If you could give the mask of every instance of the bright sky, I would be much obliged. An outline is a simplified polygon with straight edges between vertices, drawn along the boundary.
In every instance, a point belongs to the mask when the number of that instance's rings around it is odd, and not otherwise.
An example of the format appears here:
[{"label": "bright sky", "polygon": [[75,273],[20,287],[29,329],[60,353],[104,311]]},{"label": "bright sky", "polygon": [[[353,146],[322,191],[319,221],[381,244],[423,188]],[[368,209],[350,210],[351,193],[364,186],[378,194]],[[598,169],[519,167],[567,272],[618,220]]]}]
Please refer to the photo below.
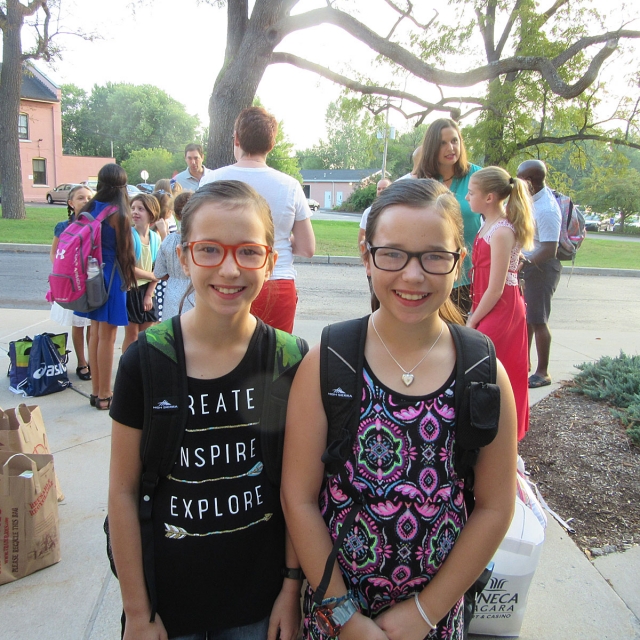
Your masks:
[{"label": "bright sky", "polygon": [[[36,63],[54,82],[76,84],[89,92],[93,85],[109,82],[148,83],[159,87],[186,106],[188,112],[199,116],[204,126],[208,124],[208,100],[217,74],[222,64],[226,42],[226,11],[192,0],[147,0],[147,5],[131,13],[132,0],[60,0],[63,8],[62,23],[68,32],[79,27],[88,32],[97,31],[103,38],[92,42],[62,35],[63,56],[53,69],[41,62]],[[316,143],[325,133],[324,115],[328,103],[339,96],[341,88],[315,75],[288,65],[269,66],[257,91],[261,101],[278,119],[284,121],[285,132],[296,148],[302,149]],[[372,56],[369,49],[332,26],[322,26],[291,34],[277,49],[294,53],[347,75],[350,66],[370,71]],[[383,34],[396,19],[382,0],[351,0],[349,10]],[[613,25],[618,26],[616,15],[628,15],[621,0],[593,0],[594,4],[606,6]],[[428,99],[438,99],[438,94],[412,83],[406,88]],[[296,12],[324,5],[323,0],[301,0]],[[391,123],[402,129],[407,127],[404,119],[392,115]],[[423,8],[427,21],[431,14],[428,7],[437,3],[424,3]],[[627,28],[640,28],[637,23]],[[607,76],[615,71],[609,68]]]}]

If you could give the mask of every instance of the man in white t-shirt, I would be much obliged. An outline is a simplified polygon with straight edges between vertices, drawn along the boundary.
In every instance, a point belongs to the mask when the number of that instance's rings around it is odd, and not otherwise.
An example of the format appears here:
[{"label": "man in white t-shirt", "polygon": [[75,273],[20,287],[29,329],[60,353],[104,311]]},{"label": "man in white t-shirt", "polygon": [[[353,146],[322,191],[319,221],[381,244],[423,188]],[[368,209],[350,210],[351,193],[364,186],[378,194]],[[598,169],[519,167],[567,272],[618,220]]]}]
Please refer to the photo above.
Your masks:
[{"label": "man in white t-shirt", "polygon": [[252,186],[269,204],[275,227],[274,247],[278,254],[273,273],[252,305],[252,313],[274,327],[292,333],[297,300],[293,256],[312,257],[315,251],[315,237],[310,220],[312,214],[300,183],[294,178],[267,166],[265,159],[274,146],[278,127],[276,119],[261,107],[250,107],[242,111],[235,122],[233,140],[236,163],[207,173],[200,182],[200,187],[210,182],[221,180],[239,180]]},{"label": "man in white t-shirt", "polygon": [[196,191],[202,178],[212,170],[203,166],[204,155],[202,145],[193,143],[185,146],[185,161],[187,164],[187,169],[174,177],[173,180],[181,185],[183,190]]},{"label": "man in white t-shirt", "polygon": [[528,182],[533,202],[533,213],[535,222],[534,249],[524,253],[526,261],[522,271],[525,286],[524,295],[526,306],[530,351],[534,335],[538,359],[536,371],[529,376],[529,388],[537,388],[551,384],[551,379],[548,372],[551,338],[548,322],[551,306],[551,300],[559,282],[562,266],[556,255],[560,233],[562,218],[561,211],[552,191],[546,186],[546,165],[540,160],[527,160],[518,167],[517,176]]}]

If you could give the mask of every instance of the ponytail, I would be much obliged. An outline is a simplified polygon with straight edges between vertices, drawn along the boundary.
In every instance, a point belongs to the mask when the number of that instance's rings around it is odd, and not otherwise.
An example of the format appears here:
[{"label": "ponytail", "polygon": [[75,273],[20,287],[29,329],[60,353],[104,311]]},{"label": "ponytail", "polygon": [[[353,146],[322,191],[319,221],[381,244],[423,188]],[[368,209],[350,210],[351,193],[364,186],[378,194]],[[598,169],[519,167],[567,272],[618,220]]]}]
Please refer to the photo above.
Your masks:
[{"label": "ponytail", "polygon": [[472,179],[478,186],[481,192],[485,194],[495,194],[501,203],[507,200],[505,211],[507,220],[513,225],[517,243],[524,249],[530,249],[533,243],[534,231],[534,224],[532,210],[532,202],[527,183],[519,178],[513,178],[502,167],[490,166],[473,173]]},{"label": "ponytail", "polygon": [[527,183],[523,180],[519,178],[511,178],[512,184],[511,194],[506,205],[506,212],[507,218],[514,228],[517,242],[525,250],[532,248],[534,235],[534,225],[532,209],[532,202]]}]

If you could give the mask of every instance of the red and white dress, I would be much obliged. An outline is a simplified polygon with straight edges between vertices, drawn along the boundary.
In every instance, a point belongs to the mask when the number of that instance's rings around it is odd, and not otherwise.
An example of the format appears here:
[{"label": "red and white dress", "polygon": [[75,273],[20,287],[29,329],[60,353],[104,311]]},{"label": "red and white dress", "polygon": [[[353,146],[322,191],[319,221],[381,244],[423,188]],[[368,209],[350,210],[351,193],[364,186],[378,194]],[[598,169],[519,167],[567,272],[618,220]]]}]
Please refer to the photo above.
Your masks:
[{"label": "red and white dress", "polygon": [[[518,440],[522,440],[528,429],[529,421],[528,374],[528,339],[524,298],[518,285],[518,267],[520,247],[517,243],[512,250],[505,284],[502,295],[491,311],[481,320],[476,328],[490,338],[495,345],[497,357],[504,365],[512,386],[515,399],[518,422]],[[471,289],[472,301],[472,312],[476,309],[489,284],[491,261],[491,238],[496,229],[503,227],[509,228],[515,234],[514,226],[507,219],[499,219],[482,238],[477,234],[474,243],[472,257],[473,268]]]}]

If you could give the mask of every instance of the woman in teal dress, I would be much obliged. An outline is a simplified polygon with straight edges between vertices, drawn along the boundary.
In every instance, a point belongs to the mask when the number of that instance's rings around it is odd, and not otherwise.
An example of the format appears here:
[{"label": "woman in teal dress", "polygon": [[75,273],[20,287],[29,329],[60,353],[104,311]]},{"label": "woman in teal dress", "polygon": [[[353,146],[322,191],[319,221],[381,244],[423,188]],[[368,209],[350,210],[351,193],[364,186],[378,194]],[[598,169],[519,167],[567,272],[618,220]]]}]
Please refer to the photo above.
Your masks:
[{"label": "woman in teal dress", "polygon": [[471,252],[475,238],[482,221],[481,217],[472,212],[466,199],[470,176],[482,167],[469,163],[460,129],[457,123],[449,118],[440,118],[431,123],[425,134],[421,155],[412,174],[413,178],[432,178],[444,183],[455,196],[460,206],[464,228],[464,239],[467,250],[467,256],[464,261],[463,271],[452,293],[452,297],[463,313],[468,314],[471,308],[469,271],[471,267]]}]

